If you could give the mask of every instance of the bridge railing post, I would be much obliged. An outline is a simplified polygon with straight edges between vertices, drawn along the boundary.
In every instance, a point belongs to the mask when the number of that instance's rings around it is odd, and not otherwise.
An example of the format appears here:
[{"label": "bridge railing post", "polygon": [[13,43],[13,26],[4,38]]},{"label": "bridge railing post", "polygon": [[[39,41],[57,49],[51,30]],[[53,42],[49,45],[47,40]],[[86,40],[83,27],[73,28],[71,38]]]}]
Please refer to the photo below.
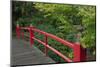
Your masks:
[{"label": "bridge railing post", "polygon": [[19,24],[17,24],[16,29],[16,35],[19,40],[20,38],[20,28]]},{"label": "bridge railing post", "polygon": [[29,29],[30,35],[30,43],[31,47],[33,43],[34,45],[34,40],[33,39],[34,35],[34,31],[33,30],[32,31],[33,27],[31,23],[29,28],[31,29]]},{"label": "bridge railing post", "polygon": [[[76,62],[86,61],[86,48],[82,47],[78,39],[78,43],[77,41],[74,45],[73,53],[74,51],[73,55],[74,53],[74,56],[73,61]],[[80,36],[76,37],[79,39],[80,39]]]},{"label": "bridge railing post", "polygon": [[86,61],[86,49],[82,47],[79,43],[76,43],[74,47],[74,60],[73,58],[74,62],[76,62]]}]

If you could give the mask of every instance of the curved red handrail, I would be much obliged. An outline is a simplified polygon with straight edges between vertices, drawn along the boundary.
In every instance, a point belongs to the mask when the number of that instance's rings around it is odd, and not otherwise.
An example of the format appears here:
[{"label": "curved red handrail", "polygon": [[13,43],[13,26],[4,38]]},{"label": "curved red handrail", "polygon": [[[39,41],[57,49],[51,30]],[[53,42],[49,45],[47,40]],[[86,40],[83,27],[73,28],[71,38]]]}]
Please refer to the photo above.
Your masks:
[{"label": "curved red handrail", "polygon": [[[44,31],[37,29],[31,26],[31,27],[20,27],[18,26],[16,27],[16,30],[19,38],[19,33],[21,32],[19,30],[29,30],[30,33],[30,43],[33,44],[34,42],[31,42],[35,40],[42,44],[45,46],[45,52],[47,54],[47,48],[48,48],[61,57],[61,58],[64,59],[66,62],[73,62],[74,61],[75,62],[81,61],[85,59],[86,56],[84,51],[83,51],[83,48],[81,48],[80,44],[78,43],[79,44],[71,43],[71,42],[62,39],[54,35],[43,31]],[[62,53],[50,46],[49,45],[47,41],[47,39],[49,37],[63,44],[63,45],[67,46],[73,49],[74,57],[73,60],[70,59],[66,57],[65,55],[62,54]],[[45,42],[40,40],[39,39],[35,38],[34,32],[37,32],[42,34],[45,35]],[[28,36],[28,35],[27,35]],[[83,51],[83,52],[82,51]]]}]

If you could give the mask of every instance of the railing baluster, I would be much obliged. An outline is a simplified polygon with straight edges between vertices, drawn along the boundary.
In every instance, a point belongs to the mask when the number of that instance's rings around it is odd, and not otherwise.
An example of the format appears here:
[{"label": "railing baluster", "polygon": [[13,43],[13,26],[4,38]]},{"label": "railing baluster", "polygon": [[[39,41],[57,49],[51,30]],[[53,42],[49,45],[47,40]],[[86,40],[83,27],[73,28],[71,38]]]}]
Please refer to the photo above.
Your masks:
[{"label": "railing baluster", "polygon": [[79,33],[76,35],[77,41],[74,45],[74,49],[73,47],[74,53],[74,60],[73,58],[74,62],[86,61],[86,49],[81,46],[80,41],[81,34]]},{"label": "railing baluster", "polygon": [[18,39],[20,39],[20,29],[19,24],[17,24],[16,29],[16,34]]},{"label": "railing baluster", "polygon": [[[34,29],[34,28],[31,23],[30,27],[26,27],[28,28],[24,27],[23,28],[18,26],[20,25],[18,24],[17,23],[16,30],[16,31],[18,39],[20,38],[20,33],[21,35],[20,29],[24,29],[27,30],[25,29],[29,30],[30,36],[30,42],[31,48],[33,43],[34,45],[34,39],[35,41],[34,37],[35,39],[34,33],[36,32],[40,33],[44,35],[44,42],[45,46],[44,44],[45,48],[44,50],[46,57],[48,53],[48,49],[52,49],[52,51],[53,51],[59,55],[64,59],[66,59],[66,57],[51,47],[47,47],[49,46],[48,43],[48,37],[49,37],[65,45],[66,46],[67,46],[73,49],[74,56],[73,61],[74,62],[86,61],[86,49],[81,46],[79,42],[78,40],[78,42],[74,44],[75,43],[71,43],[60,38],[56,36],[45,32],[38,29]],[[24,32],[22,32],[22,37],[24,40]],[[71,61],[69,60],[69,62],[73,62]]]},{"label": "railing baluster", "polygon": [[34,41],[32,37],[34,37],[34,31],[32,29],[33,27],[31,23],[29,31],[30,33],[30,44],[32,48],[32,44],[34,44]]},{"label": "railing baluster", "polygon": [[76,43],[74,46],[73,53],[74,51],[74,57],[73,61],[75,62],[86,61],[86,52],[85,48],[84,48],[79,44],[81,43]]}]

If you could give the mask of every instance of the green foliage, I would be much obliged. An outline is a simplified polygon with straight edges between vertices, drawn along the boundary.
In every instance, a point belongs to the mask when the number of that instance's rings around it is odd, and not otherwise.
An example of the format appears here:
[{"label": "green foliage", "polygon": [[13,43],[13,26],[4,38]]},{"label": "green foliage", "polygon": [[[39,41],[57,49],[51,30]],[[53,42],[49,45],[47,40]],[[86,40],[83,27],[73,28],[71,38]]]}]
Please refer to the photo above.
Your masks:
[{"label": "green foliage", "polygon": [[[34,24],[32,25],[39,29],[55,35],[65,40],[67,40],[71,42],[75,42],[80,41],[81,45],[86,48],[90,48],[94,50],[91,51],[95,54],[95,49],[94,51],[95,46],[96,32],[96,19],[95,17],[96,13],[95,8],[97,7],[93,6],[77,5],[71,5],[55,4],[38,3],[25,2],[21,3],[16,2],[14,7],[14,12],[15,14],[19,13],[20,15],[21,16],[16,15],[14,15],[18,18],[16,22],[20,24],[22,26],[28,26],[30,24]],[[65,55],[71,58],[73,58],[73,53],[71,49],[67,47],[61,45],[63,44],[59,43],[56,41],[49,38],[48,42],[50,45],[51,46],[60,51]],[[63,62],[61,58],[60,58],[56,55],[50,51],[49,52],[49,56],[50,56],[56,60],[58,62]],[[43,40],[43,35],[39,34],[40,33],[35,33],[36,37],[42,40]],[[43,45],[38,45],[39,48],[43,51],[44,48]],[[75,36],[79,33],[81,34],[80,40]],[[36,42],[34,42],[37,44],[40,44]]]},{"label": "green foliage", "polygon": [[96,17],[95,19],[96,15],[95,12],[96,14],[95,7],[91,6],[86,7],[88,6],[82,6],[82,9],[80,6],[80,8],[79,12],[80,10],[79,15],[81,15],[83,17],[82,20],[83,18],[82,23],[85,28],[85,30],[83,32],[83,38],[82,36],[81,41],[84,47],[90,47],[95,46],[95,42],[96,36],[95,38],[96,32],[96,26],[95,28],[96,24]]}]

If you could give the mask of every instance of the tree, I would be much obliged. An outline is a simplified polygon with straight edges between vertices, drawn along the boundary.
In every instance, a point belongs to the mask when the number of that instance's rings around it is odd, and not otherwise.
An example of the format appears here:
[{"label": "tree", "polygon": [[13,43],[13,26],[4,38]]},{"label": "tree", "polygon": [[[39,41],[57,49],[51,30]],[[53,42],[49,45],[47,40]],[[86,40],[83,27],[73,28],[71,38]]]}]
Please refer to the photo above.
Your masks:
[{"label": "tree", "polygon": [[91,47],[95,46],[95,40],[96,36],[95,38],[96,32],[96,17],[95,19],[96,14],[94,13],[96,13],[95,8],[94,6],[81,6],[83,7],[79,7],[79,16],[80,14],[83,18],[82,19],[82,24],[85,29],[84,30],[82,36],[81,41],[84,47]]},{"label": "tree", "polygon": [[[13,14],[16,19],[17,17],[16,21],[22,25],[24,26],[27,25],[32,24],[38,28],[49,33],[51,33],[65,40],[67,40],[71,42],[75,42],[79,40],[78,39],[76,36],[79,32],[81,36],[79,42],[80,40],[80,42],[83,47],[93,49],[92,52],[94,51],[95,53],[94,47],[95,49],[95,44],[96,26],[95,28],[96,24],[96,20],[95,16],[96,14],[95,10],[95,6],[79,5],[74,5],[56,4],[40,3],[24,2],[14,2],[13,6],[14,10],[13,8]],[[66,50],[64,51],[62,50],[61,52],[69,53],[70,57],[73,58],[71,49],[67,48],[66,48],[57,42],[50,39],[49,39],[48,43],[52,45],[50,46],[55,46],[55,48],[59,49],[57,50],[64,49]],[[40,36],[37,35],[38,38],[42,39],[42,36],[38,37]],[[56,44],[61,45],[60,47],[58,46],[56,46]],[[44,46],[40,46],[40,48],[42,47]]]}]

